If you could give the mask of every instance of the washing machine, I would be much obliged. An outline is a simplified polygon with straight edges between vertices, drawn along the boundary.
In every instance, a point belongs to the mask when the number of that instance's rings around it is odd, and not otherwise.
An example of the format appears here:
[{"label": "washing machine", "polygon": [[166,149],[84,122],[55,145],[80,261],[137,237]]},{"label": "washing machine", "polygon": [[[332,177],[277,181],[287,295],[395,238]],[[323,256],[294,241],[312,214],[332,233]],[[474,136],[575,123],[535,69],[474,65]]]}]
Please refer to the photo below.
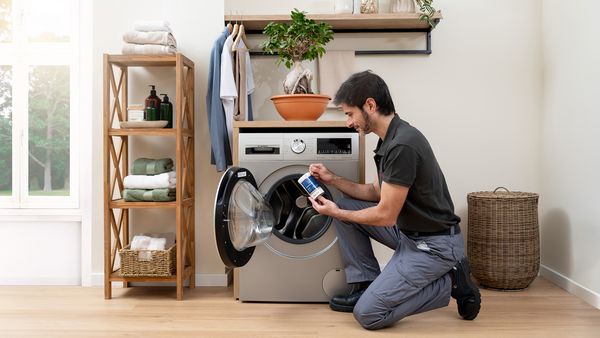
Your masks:
[{"label": "washing machine", "polygon": [[[238,297],[240,301],[299,302],[327,302],[332,296],[350,292],[346,283],[336,232],[331,217],[321,215],[313,209],[306,193],[297,181],[306,172],[310,163],[323,163],[336,174],[358,182],[360,178],[359,151],[359,134],[349,128],[317,128],[313,129],[300,128],[279,132],[270,129],[250,132],[240,132],[238,139],[238,166],[230,168],[222,177],[215,201],[215,235],[220,256],[227,266],[239,269],[237,276]],[[342,197],[342,193],[332,187],[324,185],[325,197],[334,201]]]}]

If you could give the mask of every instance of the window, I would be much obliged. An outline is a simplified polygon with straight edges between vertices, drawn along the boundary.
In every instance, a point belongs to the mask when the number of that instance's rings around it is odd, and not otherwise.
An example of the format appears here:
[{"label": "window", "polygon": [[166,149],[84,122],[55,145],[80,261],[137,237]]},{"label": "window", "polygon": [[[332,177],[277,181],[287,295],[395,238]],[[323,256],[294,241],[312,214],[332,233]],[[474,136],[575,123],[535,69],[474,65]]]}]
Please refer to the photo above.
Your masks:
[{"label": "window", "polygon": [[77,92],[78,58],[78,0],[0,0],[0,208],[78,208],[78,168],[77,129],[78,112]]}]

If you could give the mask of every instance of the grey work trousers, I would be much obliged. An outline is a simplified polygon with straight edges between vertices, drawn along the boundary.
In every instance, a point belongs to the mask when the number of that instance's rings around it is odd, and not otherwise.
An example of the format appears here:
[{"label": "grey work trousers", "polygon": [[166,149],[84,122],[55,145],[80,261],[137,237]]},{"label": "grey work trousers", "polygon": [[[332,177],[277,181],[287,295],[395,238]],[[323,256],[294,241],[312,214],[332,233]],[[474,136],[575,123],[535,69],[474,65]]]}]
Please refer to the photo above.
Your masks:
[{"label": "grey work trousers", "polygon": [[[398,230],[397,226],[373,226],[341,221],[334,219],[333,223],[337,231],[342,258],[345,264],[346,279],[348,283],[372,281],[356,305],[353,312],[355,318],[365,329],[378,329],[389,326],[407,316],[447,306],[451,295],[451,278],[448,273],[462,257],[464,253],[464,242],[462,234],[434,236],[409,236]],[[374,239],[395,251],[390,260],[381,272],[372,248],[370,238]],[[358,210],[374,206],[376,203],[344,198],[336,202],[341,209]]]}]

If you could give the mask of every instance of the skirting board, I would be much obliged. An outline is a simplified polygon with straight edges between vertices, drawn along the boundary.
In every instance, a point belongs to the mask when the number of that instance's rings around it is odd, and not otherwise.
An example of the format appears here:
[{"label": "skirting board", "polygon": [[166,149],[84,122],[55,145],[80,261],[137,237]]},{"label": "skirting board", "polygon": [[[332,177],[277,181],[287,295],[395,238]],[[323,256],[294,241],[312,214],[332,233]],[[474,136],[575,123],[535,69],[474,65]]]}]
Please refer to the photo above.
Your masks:
[{"label": "skirting board", "polygon": [[[221,286],[226,287],[231,283],[232,277],[232,273],[230,272],[220,274],[196,274],[195,280],[197,287],[210,286]],[[94,273],[92,279],[92,286],[104,286],[104,273]],[[140,283],[140,285],[153,285],[160,286],[175,285],[174,281],[173,283]],[[122,284],[119,282],[113,282],[113,287],[120,287]],[[133,286],[139,283],[132,283]]]},{"label": "skirting board", "polygon": [[540,269],[540,275],[546,279],[588,303],[594,307],[600,310],[600,294],[597,293],[581,285],[556,271],[541,264]]}]

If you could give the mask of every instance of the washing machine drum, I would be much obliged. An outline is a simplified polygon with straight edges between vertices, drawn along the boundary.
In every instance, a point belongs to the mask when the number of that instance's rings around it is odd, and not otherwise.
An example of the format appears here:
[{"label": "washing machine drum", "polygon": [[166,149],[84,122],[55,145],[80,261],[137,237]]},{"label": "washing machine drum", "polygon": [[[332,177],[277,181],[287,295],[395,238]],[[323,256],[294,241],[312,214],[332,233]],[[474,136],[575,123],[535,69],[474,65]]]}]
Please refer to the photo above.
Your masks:
[{"label": "washing machine drum", "polygon": [[224,174],[219,185],[215,201],[215,234],[219,253],[225,265],[232,268],[244,266],[250,259],[254,251],[256,245],[266,241],[271,235],[274,223],[274,217],[272,209],[258,190],[254,177],[246,168],[231,167]]}]

